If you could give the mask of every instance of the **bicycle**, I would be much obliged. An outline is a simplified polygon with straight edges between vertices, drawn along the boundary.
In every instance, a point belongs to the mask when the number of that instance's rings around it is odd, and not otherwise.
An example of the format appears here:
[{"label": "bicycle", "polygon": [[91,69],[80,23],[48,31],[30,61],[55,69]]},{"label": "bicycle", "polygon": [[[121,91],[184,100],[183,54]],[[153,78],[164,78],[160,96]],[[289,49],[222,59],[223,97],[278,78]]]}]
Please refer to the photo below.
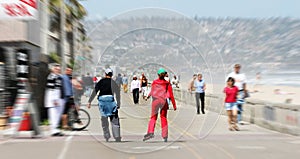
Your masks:
[{"label": "bicycle", "polygon": [[85,110],[80,108],[79,109],[74,105],[73,104],[68,112],[68,124],[73,131],[79,131],[83,130],[88,127],[88,126],[90,123],[90,117],[89,113]]}]

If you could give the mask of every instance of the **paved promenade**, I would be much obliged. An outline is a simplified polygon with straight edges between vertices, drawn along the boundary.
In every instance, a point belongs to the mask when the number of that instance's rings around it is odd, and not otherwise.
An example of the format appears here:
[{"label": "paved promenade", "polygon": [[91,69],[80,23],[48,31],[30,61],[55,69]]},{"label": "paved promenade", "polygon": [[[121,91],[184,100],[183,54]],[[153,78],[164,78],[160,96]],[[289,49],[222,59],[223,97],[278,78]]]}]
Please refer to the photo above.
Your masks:
[{"label": "paved promenade", "polygon": [[[267,158],[265,159],[299,158],[300,154],[300,137],[297,137],[268,130],[255,125],[247,124],[240,126],[241,131],[228,131],[227,116],[222,116],[217,113],[207,111],[206,114],[196,115],[194,106],[178,103],[178,111],[169,110],[168,114],[169,124],[169,142],[164,143],[160,135],[161,130],[159,119],[156,126],[155,138],[146,142],[142,142],[143,136],[147,130],[147,126],[149,118],[150,102],[141,100],[139,105],[134,105],[132,99],[131,94],[127,94],[122,94],[122,103],[120,111],[120,115],[122,142],[117,144],[112,137],[109,142],[105,142],[100,125],[100,118],[96,100],[94,100],[92,109],[87,109],[92,118],[91,123],[87,130],[75,132],[66,131],[64,137],[50,137],[48,131],[44,131],[45,138],[35,139],[31,139],[28,132],[21,132],[17,138],[12,138],[0,136],[0,154],[3,159],[7,158],[14,159],[22,158],[23,159],[117,159],[158,159],[162,158],[183,159],[250,159],[255,158],[260,159]],[[87,100],[83,98],[83,104]]]}]

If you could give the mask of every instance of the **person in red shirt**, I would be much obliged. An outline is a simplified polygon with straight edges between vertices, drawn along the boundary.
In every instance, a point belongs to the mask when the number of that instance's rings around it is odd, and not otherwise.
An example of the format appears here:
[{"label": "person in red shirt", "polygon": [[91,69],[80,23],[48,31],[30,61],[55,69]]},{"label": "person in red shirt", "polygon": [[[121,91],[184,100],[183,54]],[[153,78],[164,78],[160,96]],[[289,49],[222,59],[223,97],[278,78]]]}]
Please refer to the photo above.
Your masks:
[{"label": "person in red shirt", "polygon": [[237,102],[237,96],[239,91],[237,87],[235,86],[234,85],[234,78],[230,77],[227,80],[227,85],[224,89],[225,97],[225,107],[227,112],[229,125],[229,130],[231,131],[235,130],[238,131],[239,129],[237,125],[236,126],[237,120],[237,105],[236,100]]},{"label": "person in red shirt", "polygon": [[173,106],[174,112],[177,109],[176,104],[172,90],[172,88],[170,82],[169,82],[164,79],[165,75],[167,72],[162,68],[158,70],[158,79],[154,80],[151,87],[151,90],[147,98],[151,98],[149,97],[152,96],[152,104],[150,121],[149,121],[147,134],[144,137],[143,141],[149,140],[150,139],[154,137],[154,130],[159,110],[160,112],[161,123],[162,133],[162,137],[164,140],[164,142],[167,142],[168,136],[167,112],[169,108],[169,106],[167,102],[167,98],[170,98],[171,101]]}]

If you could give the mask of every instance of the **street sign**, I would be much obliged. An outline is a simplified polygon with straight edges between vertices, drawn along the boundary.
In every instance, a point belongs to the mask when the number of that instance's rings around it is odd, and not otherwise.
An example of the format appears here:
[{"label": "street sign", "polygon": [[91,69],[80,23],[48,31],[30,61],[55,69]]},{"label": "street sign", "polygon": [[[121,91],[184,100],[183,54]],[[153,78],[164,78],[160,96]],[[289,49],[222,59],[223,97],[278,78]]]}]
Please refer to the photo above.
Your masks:
[{"label": "street sign", "polygon": [[0,19],[18,19],[23,20],[38,19],[38,0],[0,0]]}]

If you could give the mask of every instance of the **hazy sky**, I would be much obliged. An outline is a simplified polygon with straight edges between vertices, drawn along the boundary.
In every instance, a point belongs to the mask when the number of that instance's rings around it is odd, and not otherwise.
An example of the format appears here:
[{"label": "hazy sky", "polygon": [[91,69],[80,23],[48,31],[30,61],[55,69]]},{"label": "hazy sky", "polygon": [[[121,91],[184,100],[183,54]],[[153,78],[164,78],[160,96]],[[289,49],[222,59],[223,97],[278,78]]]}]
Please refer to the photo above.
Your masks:
[{"label": "hazy sky", "polygon": [[163,8],[173,10],[189,17],[193,17],[196,15],[199,17],[236,17],[257,18],[282,17],[289,17],[300,18],[300,0],[81,0],[81,2],[86,8],[89,14],[88,18],[98,18],[105,17],[110,18],[130,10],[139,9],[147,7]]}]

